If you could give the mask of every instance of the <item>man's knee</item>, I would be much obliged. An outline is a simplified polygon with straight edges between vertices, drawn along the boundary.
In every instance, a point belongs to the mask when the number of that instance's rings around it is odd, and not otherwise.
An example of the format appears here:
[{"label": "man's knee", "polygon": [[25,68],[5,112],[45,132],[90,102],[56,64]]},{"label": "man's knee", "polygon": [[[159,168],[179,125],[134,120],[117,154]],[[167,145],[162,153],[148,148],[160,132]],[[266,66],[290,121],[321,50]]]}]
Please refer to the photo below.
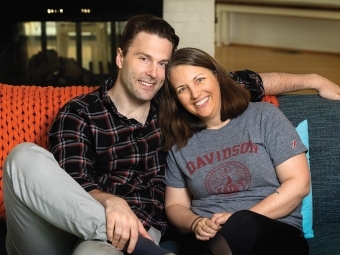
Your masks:
[{"label": "man's knee", "polygon": [[[10,152],[6,158],[4,165],[4,170],[10,177],[17,176],[21,176],[25,177],[27,172],[31,176],[35,174],[40,174],[35,172],[38,171],[37,165],[43,165],[43,160],[49,157],[54,158],[52,154],[43,148],[33,143],[28,142],[24,142],[15,146]],[[33,170],[37,170],[33,172],[31,168],[35,168]]]},{"label": "man's knee", "polygon": [[[49,154],[49,152],[36,144],[29,142],[24,142],[15,146],[9,153],[6,159],[6,161],[20,161],[21,158],[33,160],[41,154],[45,154],[43,153]],[[30,162],[25,162],[28,163]]]},{"label": "man's knee", "polygon": [[115,248],[115,247],[108,243],[102,241],[96,240],[90,240],[86,241],[81,241],[81,242],[77,244],[72,253],[72,255],[94,255],[92,254],[101,255],[122,255],[124,254]]}]

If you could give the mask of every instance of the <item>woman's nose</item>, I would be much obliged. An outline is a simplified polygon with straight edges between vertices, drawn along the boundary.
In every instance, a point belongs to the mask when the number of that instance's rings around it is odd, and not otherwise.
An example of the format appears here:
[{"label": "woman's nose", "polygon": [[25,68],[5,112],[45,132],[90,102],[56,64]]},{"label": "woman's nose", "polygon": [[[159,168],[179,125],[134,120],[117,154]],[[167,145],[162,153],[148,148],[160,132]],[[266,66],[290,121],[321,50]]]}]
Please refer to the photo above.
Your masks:
[{"label": "woman's nose", "polygon": [[201,90],[197,88],[193,87],[190,89],[191,93],[191,98],[195,99],[199,97],[201,93]]}]

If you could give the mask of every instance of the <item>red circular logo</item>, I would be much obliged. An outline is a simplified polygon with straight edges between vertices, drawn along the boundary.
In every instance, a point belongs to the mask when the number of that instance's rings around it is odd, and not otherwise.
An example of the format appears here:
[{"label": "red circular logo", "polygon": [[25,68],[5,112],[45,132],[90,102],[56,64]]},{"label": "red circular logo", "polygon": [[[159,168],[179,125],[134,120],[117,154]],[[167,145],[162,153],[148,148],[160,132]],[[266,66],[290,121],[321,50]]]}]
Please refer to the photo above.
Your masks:
[{"label": "red circular logo", "polygon": [[205,185],[206,189],[209,194],[218,194],[227,196],[231,196],[243,190],[247,190],[249,188],[251,177],[247,167],[241,163],[236,161],[229,161],[211,170],[208,174],[205,179]]}]

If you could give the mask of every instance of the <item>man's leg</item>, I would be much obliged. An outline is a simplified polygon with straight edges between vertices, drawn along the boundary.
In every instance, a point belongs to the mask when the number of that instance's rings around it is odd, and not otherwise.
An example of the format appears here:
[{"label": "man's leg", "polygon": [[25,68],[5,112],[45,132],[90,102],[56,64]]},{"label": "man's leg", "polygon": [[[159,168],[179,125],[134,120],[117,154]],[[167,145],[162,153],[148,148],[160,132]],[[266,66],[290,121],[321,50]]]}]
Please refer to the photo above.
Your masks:
[{"label": "man's leg", "polygon": [[103,241],[91,240],[87,240],[89,241],[82,241],[78,243],[75,247],[74,252],[73,250],[72,255],[119,255],[123,255],[123,253],[117,250],[115,247],[108,243]]},{"label": "man's leg", "polygon": [[9,255],[35,254],[63,255],[71,252],[77,239],[75,236],[87,240],[91,239],[106,240],[106,224],[104,207],[94,199],[59,166],[50,152],[32,143],[24,143],[15,147],[7,157],[4,166],[4,200],[6,212],[7,235],[6,245]]},{"label": "man's leg", "polygon": [[[126,250],[127,246],[125,248],[123,253],[119,251],[109,243],[103,241],[93,240],[85,240],[79,242],[75,247],[74,252],[73,250],[72,255],[94,255],[92,254],[101,255],[120,255],[127,254]],[[160,231],[152,227],[151,227],[148,232],[151,237],[152,237],[154,241],[152,241],[144,237],[139,237],[134,251],[130,255],[176,255],[173,253],[171,253],[165,249],[158,246],[158,244],[160,237]]]},{"label": "man's leg", "polygon": [[[87,241],[82,241],[76,245],[72,255],[94,255],[92,254],[99,255],[120,255],[129,254],[125,251],[124,253],[118,250],[110,244],[106,242],[93,240],[89,240]],[[176,255],[162,248],[156,244],[152,241],[143,237],[139,237],[135,249],[130,255]]]}]

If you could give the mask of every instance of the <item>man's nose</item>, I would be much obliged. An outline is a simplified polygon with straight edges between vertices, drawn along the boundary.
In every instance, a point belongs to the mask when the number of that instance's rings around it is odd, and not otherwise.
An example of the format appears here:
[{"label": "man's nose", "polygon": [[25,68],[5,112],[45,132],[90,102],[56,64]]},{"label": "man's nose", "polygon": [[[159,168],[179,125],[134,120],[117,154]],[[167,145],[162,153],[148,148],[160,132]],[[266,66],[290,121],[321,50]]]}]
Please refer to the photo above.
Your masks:
[{"label": "man's nose", "polygon": [[146,74],[151,77],[154,78],[157,76],[157,65],[152,65],[154,64],[150,65],[148,70],[147,70]]}]

